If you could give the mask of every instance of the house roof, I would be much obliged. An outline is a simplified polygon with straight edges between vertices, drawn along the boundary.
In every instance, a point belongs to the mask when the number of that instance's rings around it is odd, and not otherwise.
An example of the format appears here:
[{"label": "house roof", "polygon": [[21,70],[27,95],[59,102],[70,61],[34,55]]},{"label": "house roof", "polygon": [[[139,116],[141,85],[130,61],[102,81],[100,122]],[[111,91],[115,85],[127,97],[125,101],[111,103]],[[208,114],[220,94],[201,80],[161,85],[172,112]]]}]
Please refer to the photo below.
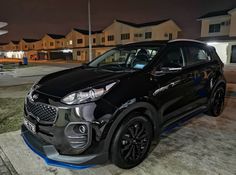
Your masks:
[{"label": "house roof", "polygon": [[210,12],[204,15],[199,17],[198,19],[210,18],[211,17],[221,16],[228,15],[228,12],[234,8],[230,8],[232,9],[227,9],[219,11],[216,11]]},{"label": "house roof", "polygon": [[235,41],[236,39],[236,35],[235,37],[231,37],[227,35],[223,36],[219,36],[211,37],[201,37],[197,39],[197,40],[209,42],[214,41],[220,41],[218,42],[223,41],[221,42],[226,41]]},{"label": "house roof", "polygon": [[[37,39],[29,39],[23,38],[22,40],[28,43],[30,43],[35,42],[40,40]],[[12,40],[12,42],[13,42],[13,41]]]},{"label": "house roof", "polygon": [[61,39],[66,37],[64,35],[52,34],[46,34],[53,39]]},{"label": "house roof", "polygon": [[165,22],[169,21],[171,19],[167,19],[163,20],[155,21],[144,23],[138,23],[140,24],[125,21],[121,20],[114,20],[120,23],[122,23],[130,26],[139,28],[140,27],[144,27],[149,26],[158,25]]},{"label": "house roof", "polygon": [[21,42],[19,41],[10,41],[14,44],[19,44]]},{"label": "house roof", "polygon": [[[87,30],[75,28],[72,30],[74,30],[80,33],[85,35],[89,35],[89,31]],[[102,33],[102,31],[91,31],[91,34]]]}]

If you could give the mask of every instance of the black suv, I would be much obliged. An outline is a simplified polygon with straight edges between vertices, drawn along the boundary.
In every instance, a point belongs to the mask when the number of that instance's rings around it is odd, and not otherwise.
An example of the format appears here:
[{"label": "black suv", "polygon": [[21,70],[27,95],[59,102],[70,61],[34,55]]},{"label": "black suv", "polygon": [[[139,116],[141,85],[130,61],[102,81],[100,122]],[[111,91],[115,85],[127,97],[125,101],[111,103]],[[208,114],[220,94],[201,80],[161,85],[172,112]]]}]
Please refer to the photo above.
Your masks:
[{"label": "black suv", "polygon": [[151,144],[158,140],[160,135],[165,128],[184,117],[201,112],[206,112],[212,116],[219,116],[223,109],[226,84],[223,74],[223,65],[214,48],[203,43],[189,40],[176,40],[174,41],[158,41],[134,43],[117,47],[105,53],[86,65],[79,67],[54,73],[44,77],[32,87],[25,100],[24,111],[25,116],[22,128],[22,135],[27,145],[50,164],[73,168],[83,168],[110,161],[119,167],[126,169],[134,167],[143,161],[148,154]]}]

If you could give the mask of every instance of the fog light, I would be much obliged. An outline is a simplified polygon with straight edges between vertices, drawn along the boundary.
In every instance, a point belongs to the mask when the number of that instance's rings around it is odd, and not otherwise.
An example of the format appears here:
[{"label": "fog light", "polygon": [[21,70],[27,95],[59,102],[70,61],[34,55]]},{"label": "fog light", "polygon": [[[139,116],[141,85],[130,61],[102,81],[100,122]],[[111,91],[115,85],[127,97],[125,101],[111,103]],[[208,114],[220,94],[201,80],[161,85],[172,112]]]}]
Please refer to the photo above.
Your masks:
[{"label": "fog light", "polygon": [[80,125],[79,128],[79,132],[82,134],[86,133],[86,126],[82,125]]},{"label": "fog light", "polygon": [[69,124],[68,125],[65,129],[65,136],[66,136],[69,143],[70,143],[71,147],[75,148],[79,148],[83,149],[89,146],[91,142],[91,127],[89,127],[89,124],[84,122],[73,122]]}]

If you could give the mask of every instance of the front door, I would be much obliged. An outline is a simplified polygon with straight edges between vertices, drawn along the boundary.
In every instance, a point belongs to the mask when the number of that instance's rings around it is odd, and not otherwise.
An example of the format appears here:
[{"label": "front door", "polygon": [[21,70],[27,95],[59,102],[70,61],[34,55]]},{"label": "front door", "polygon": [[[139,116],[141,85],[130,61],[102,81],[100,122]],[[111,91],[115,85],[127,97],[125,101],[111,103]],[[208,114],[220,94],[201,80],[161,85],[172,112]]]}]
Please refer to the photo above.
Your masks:
[{"label": "front door", "polygon": [[[161,113],[164,122],[167,121],[172,118],[179,116],[180,114],[185,112],[184,105],[185,107],[188,103],[189,98],[186,98],[185,93],[186,91],[191,90],[185,85],[187,85],[183,80],[183,69],[185,65],[185,60],[183,52],[181,48],[176,46],[173,46],[166,49],[165,54],[160,58],[160,62],[158,63],[153,76],[153,83],[157,86],[153,86],[156,88],[152,91],[155,102],[160,106]],[[168,69],[171,71],[164,71],[162,70]]]},{"label": "front door", "polygon": [[231,63],[236,63],[236,45],[234,45],[232,46],[231,59]]}]

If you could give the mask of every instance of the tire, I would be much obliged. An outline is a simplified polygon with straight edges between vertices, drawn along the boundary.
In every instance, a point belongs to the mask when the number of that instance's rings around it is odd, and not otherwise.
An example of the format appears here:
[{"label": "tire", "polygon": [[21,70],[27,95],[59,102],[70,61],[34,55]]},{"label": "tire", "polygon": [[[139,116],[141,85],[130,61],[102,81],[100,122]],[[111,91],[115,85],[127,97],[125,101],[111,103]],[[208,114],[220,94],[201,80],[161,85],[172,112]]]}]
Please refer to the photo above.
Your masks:
[{"label": "tire", "polygon": [[225,93],[225,88],[221,86],[220,86],[216,88],[211,97],[209,100],[209,104],[207,114],[214,117],[218,117],[223,111],[224,107]]},{"label": "tire", "polygon": [[118,126],[118,129],[114,135],[111,147],[111,160],[113,164],[114,164],[120,168],[125,169],[129,169],[134,167],[141,163],[147,156],[149,151],[153,136],[153,129],[152,124],[145,115],[144,115],[140,113],[133,113],[126,116],[126,117],[124,121]]}]

